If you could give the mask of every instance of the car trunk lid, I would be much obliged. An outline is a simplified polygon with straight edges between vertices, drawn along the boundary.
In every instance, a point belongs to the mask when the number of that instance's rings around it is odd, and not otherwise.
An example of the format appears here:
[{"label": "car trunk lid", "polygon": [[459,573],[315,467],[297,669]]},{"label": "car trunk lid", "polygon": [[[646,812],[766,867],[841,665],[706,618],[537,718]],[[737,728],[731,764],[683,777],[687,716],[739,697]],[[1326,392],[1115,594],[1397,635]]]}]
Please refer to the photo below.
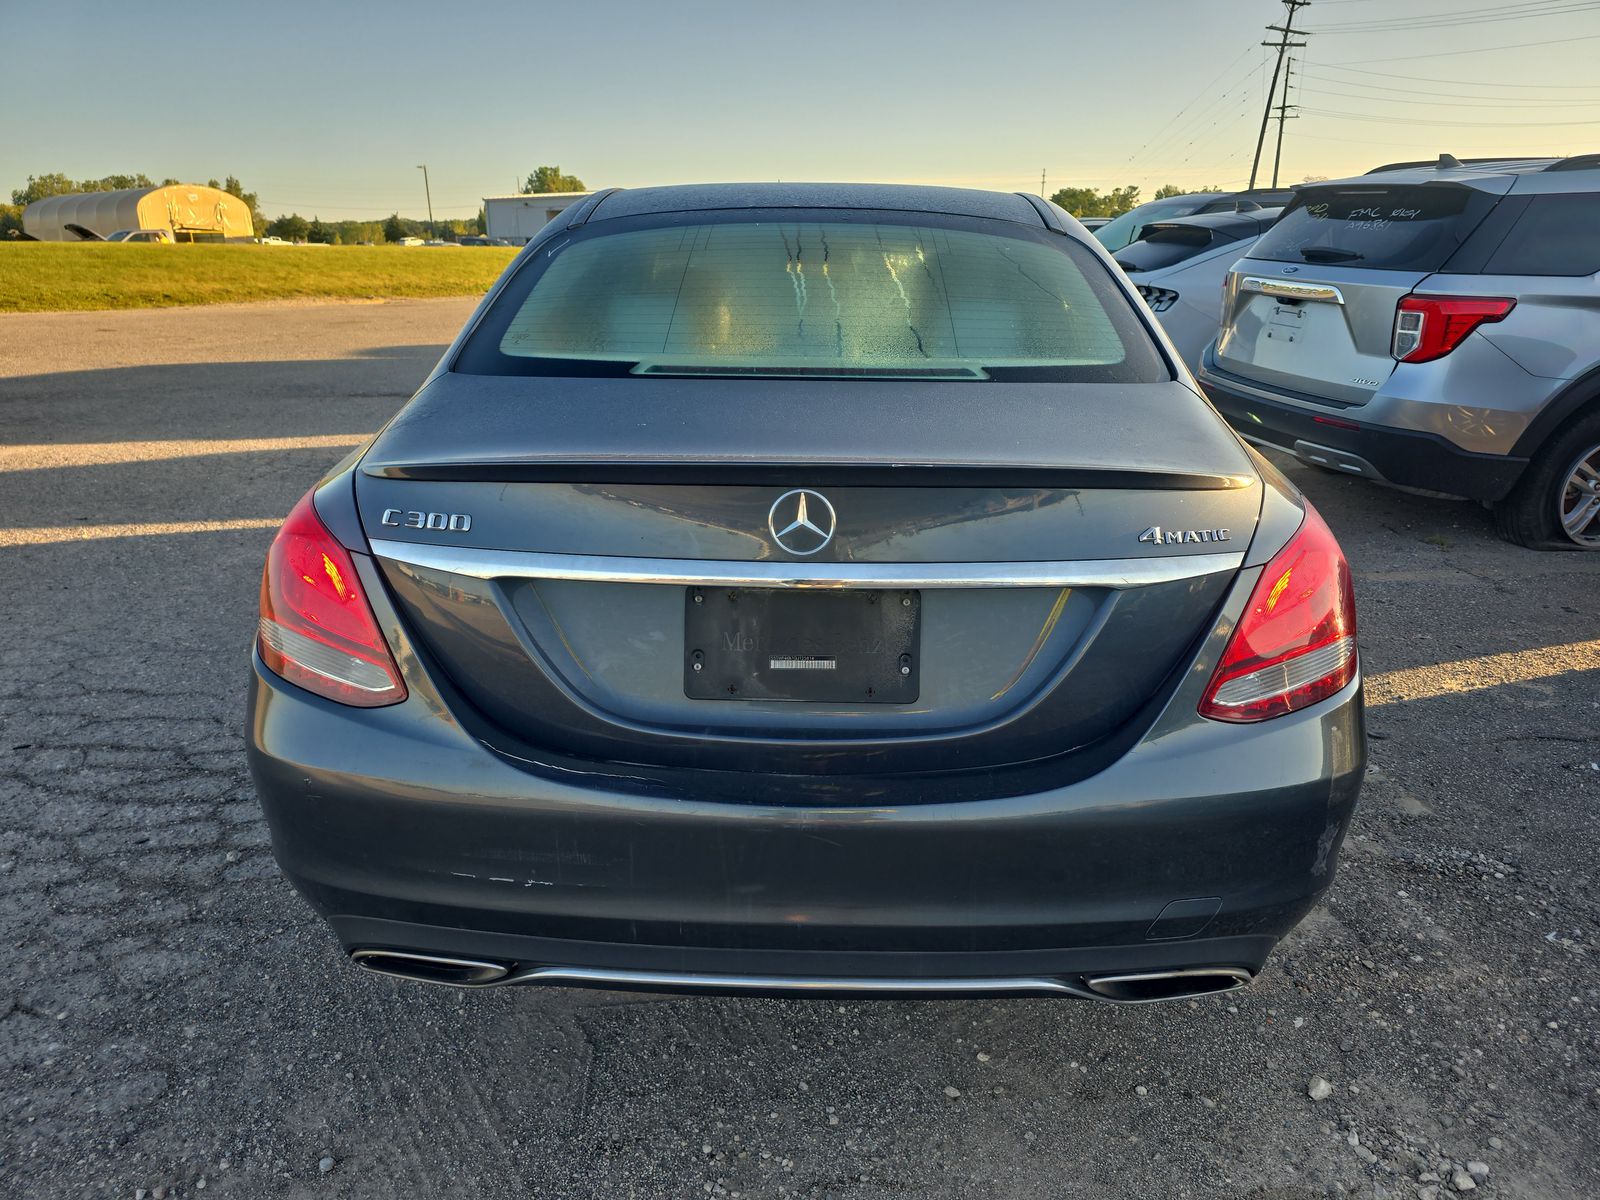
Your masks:
[{"label": "car trunk lid", "polygon": [[[1254,530],[1262,487],[1239,443],[1186,386],[789,381],[763,385],[764,403],[753,403],[750,384],[732,380],[502,379],[444,374],[373,444],[356,479],[361,522],[414,640],[498,746],[554,750],[604,762],[813,774],[972,769],[1071,754],[1108,736],[1148,703],[1208,628]],[[782,540],[798,491],[808,496],[810,521],[832,534],[820,545]]]}]

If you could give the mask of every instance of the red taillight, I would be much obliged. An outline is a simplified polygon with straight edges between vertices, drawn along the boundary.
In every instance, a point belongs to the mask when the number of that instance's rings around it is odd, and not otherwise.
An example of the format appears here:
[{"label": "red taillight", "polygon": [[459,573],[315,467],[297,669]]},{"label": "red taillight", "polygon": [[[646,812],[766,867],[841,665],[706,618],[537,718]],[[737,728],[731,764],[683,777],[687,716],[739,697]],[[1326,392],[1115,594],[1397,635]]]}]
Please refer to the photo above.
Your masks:
[{"label": "red taillight", "polygon": [[309,492],[293,509],[271,545],[261,585],[258,648],[264,663],[283,679],[331,700],[354,706],[375,707],[399,703],[408,695],[348,554],[319,520]]},{"label": "red taillight", "polygon": [[1479,325],[1503,320],[1515,306],[1516,300],[1509,298],[1462,297],[1414,295],[1404,296],[1397,305],[1391,354],[1397,361],[1412,363],[1431,361],[1449,354]]},{"label": "red taillight", "polygon": [[1198,708],[1202,716],[1221,721],[1254,722],[1286,714],[1324,700],[1349,684],[1357,672],[1356,622],[1353,591],[1348,564],[1327,525],[1308,502],[1302,526],[1291,541],[1265,566]]}]

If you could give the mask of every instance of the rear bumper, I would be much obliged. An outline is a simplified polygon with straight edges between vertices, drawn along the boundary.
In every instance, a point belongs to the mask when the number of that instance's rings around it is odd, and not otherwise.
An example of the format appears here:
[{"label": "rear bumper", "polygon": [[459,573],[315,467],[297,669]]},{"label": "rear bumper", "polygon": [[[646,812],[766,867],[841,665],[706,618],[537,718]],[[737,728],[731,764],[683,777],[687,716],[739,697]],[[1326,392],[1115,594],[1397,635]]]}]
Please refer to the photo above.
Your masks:
[{"label": "rear bumper", "polygon": [[544,966],[667,976],[759,977],[813,990],[884,991],[883,983],[956,980],[967,994],[989,982],[1041,976],[1070,981],[1101,974],[1226,966],[1252,973],[1330,884],[1365,762],[1359,683],[1317,707],[1255,727],[1190,722],[1154,732],[1106,770],[1074,784],[996,799],[941,804],[933,775],[922,803],[874,806],[870,787],[840,776],[837,803],[784,805],[701,801],[604,776],[508,760],[473,739],[420,688],[394,708],[356,711],[322,701],[269,675],[257,660],[251,685],[249,760],[280,866],[350,950],[375,947],[490,960],[521,971]]},{"label": "rear bumper", "polygon": [[1528,462],[1525,458],[1467,452],[1436,434],[1361,421],[1353,415],[1361,410],[1332,408],[1320,413],[1301,404],[1273,398],[1268,391],[1255,383],[1238,380],[1218,368],[1208,347],[1196,378],[1218,411],[1246,440],[1280,449],[1314,465],[1402,485],[1487,501],[1501,500],[1515,484]]}]

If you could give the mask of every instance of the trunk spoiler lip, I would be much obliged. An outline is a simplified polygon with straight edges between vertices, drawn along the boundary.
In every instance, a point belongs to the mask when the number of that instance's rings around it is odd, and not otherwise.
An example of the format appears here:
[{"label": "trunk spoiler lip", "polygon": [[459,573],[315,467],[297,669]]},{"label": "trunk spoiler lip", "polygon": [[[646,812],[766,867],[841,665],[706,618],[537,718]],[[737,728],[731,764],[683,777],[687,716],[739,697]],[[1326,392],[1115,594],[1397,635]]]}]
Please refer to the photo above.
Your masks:
[{"label": "trunk spoiler lip", "polygon": [[716,458],[697,460],[633,456],[627,458],[549,457],[362,463],[361,473],[374,478],[438,482],[627,484],[725,486],[795,486],[797,481],[818,486],[1027,488],[1213,491],[1238,490],[1256,485],[1254,475],[1237,472],[1180,471],[1117,465],[1060,465],[1033,463],[879,462],[848,460],[772,460]]}]

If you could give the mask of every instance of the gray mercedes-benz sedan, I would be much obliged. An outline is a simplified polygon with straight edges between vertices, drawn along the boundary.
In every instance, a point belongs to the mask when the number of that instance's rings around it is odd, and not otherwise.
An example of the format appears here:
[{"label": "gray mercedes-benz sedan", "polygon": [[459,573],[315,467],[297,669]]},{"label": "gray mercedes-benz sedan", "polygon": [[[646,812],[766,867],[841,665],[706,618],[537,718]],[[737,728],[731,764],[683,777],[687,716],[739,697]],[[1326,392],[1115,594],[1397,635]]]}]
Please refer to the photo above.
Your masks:
[{"label": "gray mercedes-benz sedan", "polygon": [[763,993],[1069,995],[1127,1004],[1239,988],[1330,884],[1365,762],[1351,573],[1318,513],[1213,412],[1109,256],[1063,211],[1034,197],[927,187],[728,185],[603,191],[559,214],[508,267],[420,390],[378,436],[309,491],[274,539],[264,575],[249,705],[250,762],[281,866],[360,966],[396,976],[463,985],[549,984]]}]

